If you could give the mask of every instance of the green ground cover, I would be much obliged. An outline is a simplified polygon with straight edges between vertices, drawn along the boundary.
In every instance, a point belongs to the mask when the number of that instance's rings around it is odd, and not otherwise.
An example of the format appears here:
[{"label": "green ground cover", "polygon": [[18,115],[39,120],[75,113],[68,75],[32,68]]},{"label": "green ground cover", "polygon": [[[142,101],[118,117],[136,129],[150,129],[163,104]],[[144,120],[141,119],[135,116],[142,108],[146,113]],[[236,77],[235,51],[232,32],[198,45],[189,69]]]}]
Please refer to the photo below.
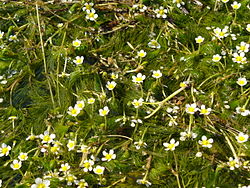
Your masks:
[{"label": "green ground cover", "polygon": [[0,187],[49,187],[53,188],[64,187],[155,187],[184,188],[219,187],[223,188],[246,187],[250,185],[249,144],[250,89],[248,80],[250,79],[249,53],[250,33],[250,0],[233,1],[229,0],[143,0],[138,2],[133,0],[57,1],[0,1],[0,167]]}]

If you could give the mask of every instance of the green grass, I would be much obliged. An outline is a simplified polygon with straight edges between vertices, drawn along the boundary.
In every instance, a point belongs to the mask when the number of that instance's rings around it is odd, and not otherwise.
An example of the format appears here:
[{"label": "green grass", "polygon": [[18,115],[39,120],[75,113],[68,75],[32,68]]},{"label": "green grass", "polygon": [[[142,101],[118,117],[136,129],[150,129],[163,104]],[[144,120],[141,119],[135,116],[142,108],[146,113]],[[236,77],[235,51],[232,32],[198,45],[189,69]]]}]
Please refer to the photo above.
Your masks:
[{"label": "green grass", "polygon": [[[98,18],[94,21],[86,20],[86,12],[82,10],[85,2],[64,3],[57,1],[53,3],[38,1],[8,1],[0,3],[0,29],[4,34],[0,41],[0,73],[3,77],[0,81],[0,97],[3,101],[0,105],[0,155],[3,142],[11,147],[9,154],[0,158],[0,177],[3,187],[31,187],[37,178],[50,180],[50,187],[77,187],[77,181],[67,185],[67,175],[73,175],[78,180],[84,179],[90,187],[146,187],[137,183],[138,179],[148,180],[152,187],[191,187],[214,187],[229,188],[249,185],[249,141],[240,144],[236,137],[240,132],[249,135],[249,114],[244,116],[236,111],[237,106],[249,109],[250,92],[248,83],[242,87],[237,84],[238,78],[250,79],[249,52],[245,52],[246,64],[233,62],[233,54],[241,42],[250,43],[250,33],[246,30],[250,15],[248,0],[240,0],[241,6],[236,12],[231,8],[232,0],[225,4],[211,0],[186,2],[180,9],[171,1],[142,1],[149,8],[144,12],[133,10],[133,1],[93,1]],[[95,161],[94,168],[98,165],[105,167],[104,173],[100,176],[92,171],[86,172],[79,166],[87,159],[92,159],[91,156],[100,159]],[[199,110],[192,115],[186,112],[186,104],[196,104],[199,109],[203,105],[212,109],[210,115],[201,115]],[[55,142],[43,143],[39,136],[46,131],[56,135],[55,139],[60,149],[56,154],[52,152]],[[11,165],[21,152],[28,153],[28,159],[23,161],[20,169],[12,170]],[[75,105],[79,101],[84,101],[84,107],[76,117],[68,115],[68,108]],[[218,27],[222,29],[227,25],[229,36],[218,40],[213,30]],[[184,141],[180,141],[180,133],[188,130],[198,135],[195,139],[188,138]],[[167,18],[156,18],[155,10],[161,6],[168,9]],[[202,147],[199,141],[204,136],[214,139],[211,148]],[[172,138],[179,142],[174,151],[165,151],[164,143],[169,143]],[[102,161],[104,151],[114,150],[116,157],[109,161]],[[231,170],[228,162],[230,157],[239,159],[239,168]],[[140,84],[136,84],[132,80],[139,72],[147,78]],[[156,39],[161,46],[158,50],[147,45],[152,39]],[[107,105],[110,111],[107,116],[102,117],[98,112]],[[220,62],[212,62],[213,55],[220,54],[226,52]],[[111,91],[106,88],[107,81],[115,81],[117,86]],[[67,163],[71,166],[68,173],[60,172],[61,165]],[[160,70],[163,76],[158,79],[152,78],[153,70]],[[78,66],[74,63],[76,56],[84,56],[84,62]],[[142,106],[135,108],[132,101],[144,98]],[[141,140],[148,145],[137,150],[135,143]],[[77,143],[72,151],[67,146],[69,139]],[[141,58],[135,58],[139,50],[143,50],[148,54]],[[201,45],[195,42],[197,36],[205,37]],[[169,112],[169,107],[179,106],[177,113]],[[80,47],[74,47],[72,43],[78,38],[81,42]],[[88,153],[79,151],[83,144],[89,148]],[[135,127],[131,125],[133,119],[140,119],[142,123],[134,122]],[[17,40],[9,41],[11,35],[17,35]],[[89,97],[95,99],[94,104],[88,104]],[[34,140],[25,140],[31,135],[35,135]],[[187,81],[187,85],[181,89],[180,84]],[[119,78],[113,79],[111,73],[117,74]],[[9,116],[17,116],[16,120],[10,120]],[[203,152],[201,157],[196,156],[197,152]],[[236,34],[236,41],[229,34]],[[69,76],[60,76],[64,71]],[[44,148],[45,152],[40,151]]]}]

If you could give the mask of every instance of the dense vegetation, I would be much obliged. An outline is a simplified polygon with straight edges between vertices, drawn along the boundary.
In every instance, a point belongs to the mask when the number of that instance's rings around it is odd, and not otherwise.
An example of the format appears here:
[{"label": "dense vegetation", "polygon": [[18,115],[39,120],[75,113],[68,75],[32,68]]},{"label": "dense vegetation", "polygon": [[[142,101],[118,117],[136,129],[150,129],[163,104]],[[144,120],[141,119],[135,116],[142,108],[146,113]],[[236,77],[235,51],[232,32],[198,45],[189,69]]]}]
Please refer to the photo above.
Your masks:
[{"label": "dense vegetation", "polygon": [[218,187],[246,187],[250,184],[249,173],[250,147],[248,139],[250,121],[249,116],[250,87],[248,81],[250,77],[249,54],[250,32],[250,0],[235,2],[231,0],[142,0],[138,2],[131,0],[123,0],[67,1],[8,1],[0,3],[0,174],[0,187],[80,187],[167,187],[171,188]]}]

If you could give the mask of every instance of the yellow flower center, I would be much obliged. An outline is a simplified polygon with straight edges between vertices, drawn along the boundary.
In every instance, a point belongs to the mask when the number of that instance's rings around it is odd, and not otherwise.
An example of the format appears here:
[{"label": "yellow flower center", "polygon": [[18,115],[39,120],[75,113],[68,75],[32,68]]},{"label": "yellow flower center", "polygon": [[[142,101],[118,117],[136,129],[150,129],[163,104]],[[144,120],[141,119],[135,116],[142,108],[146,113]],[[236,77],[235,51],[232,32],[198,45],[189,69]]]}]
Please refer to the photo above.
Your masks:
[{"label": "yellow flower center", "polygon": [[247,50],[246,49],[246,47],[244,46],[240,46],[240,50],[243,51]]},{"label": "yellow flower center", "polygon": [[158,73],[154,73],[155,78],[156,77],[159,77],[161,75]]},{"label": "yellow flower center", "polygon": [[204,41],[202,40],[204,39],[200,38],[198,40],[197,38],[197,43],[200,43]]},{"label": "yellow flower center", "polygon": [[201,109],[201,113],[204,114],[208,113],[208,110],[206,109]]},{"label": "yellow flower center", "polygon": [[229,166],[235,166],[236,165],[236,161],[233,160],[229,162]]},{"label": "yellow flower center", "polygon": [[80,64],[81,62],[82,64],[82,58],[81,60],[80,58],[76,60],[76,63]]},{"label": "yellow flower center", "polygon": [[239,136],[238,139],[240,141],[245,141],[245,137],[241,136]]},{"label": "yellow flower center", "polygon": [[57,146],[53,146],[52,148],[51,146],[51,152],[53,152],[53,153],[57,152],[58,148]]},{"label": "yellow flower center", "polygon": [[204,140],[201,142],[203,143],[201,144],[206,146],[210,144],[208,140]]},{"label": "yellow flower center", "polygon": [[88,14],[89,18],[94,18],[95,13],[94,15],[94,13],[90,13]]},{"label": "yellow flower center", "polygon": [[113,89],[114,89],[114,85],[113,84],[109,84],[108,87],[108,88]]},{"label": "yellow flower center", "polygon": [[67,166],[63,166],[62,168],[61,166],[62,171],[67,171],[68,169],[68,167]]},{"label": "yellow flower center", "polygon": [[237,56],[236,59],[236,61],[242,61],[243,57],[239,56]]},{"label": "yellow flower center", "polygon": [[100,168],[98,168],[97,170],[96,168],[96,173],[100,174],[104,171]]},{"label": "yellow flower center", "polygon": [[69,148],[73,148],[75,145],[75,143],[74,142],[70,142],[68,145]]},{"label": "yellow flower center", "polygon": [[73,46],[80,46],[80,43],[78,41],[74,41],[73,44]]},{"label": "yellow flower center", "polygon": [[74,177],[73,176],[69,176],[68,175],[67,180],[70,182],[74,181]]},{"label": "yellow flower center", "polygon": [[221,58],[217,56],[212,59],[215,61],[219,61],[220,59]]},{"label": "yellow flower center", "polygon": [[80,103],[76,105],[80,108],[83,108],[83,104],[81,103]]},{"label": "yellow flower center", "polygon": [[84,165],[85,169],[86,168],[92,167],[91,166],[89,162],[85,162]]},{"label": "yellow flower center", "polygon": [[104,110],[100,113],[103,115],[107,115],[107,110]]},{"label": "yellow flower center", "polygon": [[160,9],[158,13],[161,15],[165,14],[164,13],[164,10],[162,8],[161,11]]},{"label": "yellow flower center", "polygon": [[46,185],[43,183],[39,184],[38,183],[37,188],[46,188]]},{"label": "yellow flower center", "polygon": [[142,80],[142,78],[141,77],[137,77],[135,80],[138,82],[141,82]]},{"label": "yellow flower center", "polygon": [[168,147],[169,149],[173,149],[175,146],[175,144],[169,144]]},{"label": "yellow flower center", "polygon": [[8,153],[9,149],[6,147],[4,148],[2,148],[2,152],[4,155]]},{"label": "yellow flower center", "polygon": [[20,168],[20,164],[19,163],[15,163],[13,166],[14,169],[19,169]]},{"label": "yellow flower center", "polygon": [[186,87],[188,85],[182,82],[181,84],[180,82],[180,87]]},{"label": "yellow flower center", "polygon": [[112,159],[112,154],[108,154],[104,157],[108,160]]},{"label": "yellow flower center", "polygon": [[91,10],[92,6],[91,5],[87,5],[85,6],[87,10]]},{"label": "yellow flower center", "polygon": [[77,114],[77,110],[76,109],[72,109],[71,112],[73,114]]},{"label": "yellow flower center", "polygon": [[19,157],[24,160],[25,158],[26,160],[26,155],[24,154],[23,154]]},{"label": "yellow flower center", "polygon": [[50,139],[51,139],[49,135],[45,135],[43,139],[43,141],[47,141],[46,142],[50,141]]},{"label": "yellow flower center", "polygon": [[243,80],[239,80],[238,83],[240,85],[244,85],[245,83],[245,81]]},{"label": "yellow flower center", "polygon": [[224,36],[226,34],[224,32],[220,32],[219,35],[220,36]]},{"label": "yellow flower center", "polygon": [[189,107],[188,110],[190,112],[194,112],[195,110],[195,108],[193,107]]}]

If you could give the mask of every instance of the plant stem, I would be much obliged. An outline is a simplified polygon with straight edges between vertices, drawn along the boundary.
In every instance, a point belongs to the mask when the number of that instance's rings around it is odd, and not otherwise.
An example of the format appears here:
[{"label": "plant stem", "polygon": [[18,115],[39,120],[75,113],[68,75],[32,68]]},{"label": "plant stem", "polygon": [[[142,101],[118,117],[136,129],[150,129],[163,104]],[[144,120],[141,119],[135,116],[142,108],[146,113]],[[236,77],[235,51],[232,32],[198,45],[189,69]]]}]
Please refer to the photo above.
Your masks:
[{"label": "plant stem", "polygon": [[194,117],[193,114],[190,114],[190,118],[188,130],[188,133],[190,136],[191,132],[191,128],[193,121]]},{"label": "plant stem", "polygon": [[181,188],[180,179],[179,181],[178,167],[177,159],[174,151],[173,150],[173,154],[175,162],[175,172],[176,170],[175,175],[177,180],[178,186],[178,188]]},{"label": "plant stem", "polygon": [[162,101],[159,103],[155,103],[160,105],[150,114],[143,119],[147,119],[154,115],[157,111],[159,111],[162,106],[169,100],[178,94],[185,89],[185,87],[181,87],[181,88],[177,90]]},{"label": "plant stem", "polygon": [[39,33],[41,46],[42,50],[43,60],[44,66],[45,76],[46,76],[49,88],[52,102],[53,106],[53,108],[55,108],[55,104],[53,94],[51,85],[49,80],[47,66],[44,47],[42,36],[41,27],[40,21],[38,8],[38,4],[36,2],[36,10],[37,18]]}]

